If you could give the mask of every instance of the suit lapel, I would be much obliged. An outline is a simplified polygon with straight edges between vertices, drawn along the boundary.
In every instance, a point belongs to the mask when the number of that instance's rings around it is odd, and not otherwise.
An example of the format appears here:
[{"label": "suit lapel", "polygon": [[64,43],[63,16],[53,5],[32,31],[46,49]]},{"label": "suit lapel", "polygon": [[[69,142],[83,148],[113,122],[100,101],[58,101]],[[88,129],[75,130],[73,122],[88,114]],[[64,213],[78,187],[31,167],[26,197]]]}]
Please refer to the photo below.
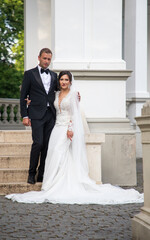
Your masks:
[{"label": "suit lapel", "polygon": [[49,93],[51,91],[54,81],[54,77],[52,72],[50,71],[51,78],[51,82],[49,90]]},{"label": "suit lapel", "polygon": [[33,74],[36,80],[44,91],[45,92],[46,92],[41,79],[39,72],[38,67],[37,67],[33,69]]}]

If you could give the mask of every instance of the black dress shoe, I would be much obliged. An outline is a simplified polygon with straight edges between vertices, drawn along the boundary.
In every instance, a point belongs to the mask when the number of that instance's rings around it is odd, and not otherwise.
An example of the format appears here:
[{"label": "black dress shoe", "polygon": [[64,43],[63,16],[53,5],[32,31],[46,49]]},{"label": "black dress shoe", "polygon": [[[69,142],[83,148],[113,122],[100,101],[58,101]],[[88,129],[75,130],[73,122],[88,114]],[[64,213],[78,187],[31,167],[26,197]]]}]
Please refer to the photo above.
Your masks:
[{"label": "black dress shoe", "polygon": [[35,177],[33,176],[28,176],[28,178],[27,183],[31,184],[35,184]]},{"label": "black dress shoe", "polygon": [[43,182],[43,176],[38,176],[37,178],[37,182]]}]

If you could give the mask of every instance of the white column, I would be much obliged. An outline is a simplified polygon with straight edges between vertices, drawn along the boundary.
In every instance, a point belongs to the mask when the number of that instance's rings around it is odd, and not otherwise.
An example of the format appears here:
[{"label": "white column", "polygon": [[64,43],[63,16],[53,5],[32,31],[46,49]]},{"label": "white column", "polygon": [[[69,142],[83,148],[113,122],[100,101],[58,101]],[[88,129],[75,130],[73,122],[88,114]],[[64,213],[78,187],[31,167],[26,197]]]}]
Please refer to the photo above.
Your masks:
[{"label": "white column", "polygon": [[[52,64],[52,68],[55,70],[67,69],[73,71],[84,71],[84,80],[83,76],[76,78],[77,82],[78,88],[82,96],[82,102],[85,112],[87,118],[126,118],[126,78],[122,78],[122,73],[125,69],[126,65],[122,58],[122,1],[118,0],[51,0],[52,22],[51,26],[53,35],[52,45],[52,49],[54,53]],[[104,76],[99,72],[105,70]],[[93,70],[93,74],[89,72]],[[117,75],[114,71],[117,70]],[[95,79],[95,72],[96,74],[96,82]]]},{"label": "white column", "polygon": [[24,15],[24,19],[25,39],[24,37],[25,48],[24,52],[25,56],[25,70],[35,67],[38,62],[38,55],[40,50],[45,47],[51,48],[51,1],[49,0],[44,0],[44,4],[42,0],[25,0],[25,5],[24,9],[25,13]]},{"label": "white column", "polygon": [[94,70],[107,69],[125,69],[125,63],[122,59],[122,1],[118,0],[62,0],[52,0],[53,18],[54,24],[52,25],[53,31],[53,43],[52,47],[55,53],[55,57],[53,60],[53,69],[79,69],[88,70],[96,69]]},{"label": "white column", "polygon": [[127,69],[129,69],[133,70],[132,76],[128,79],[127,84],[127,97],[130,98],[145,98],[149,97],[149,94],[147,90],[147,0],[125,0],[125,58],[127,66]]},{"label": "white column", "polygon": [[[133,71],[131,77],[127,81],[127,99],[129,100],[129,104],[128,111],[130,120],[134,126],[136,124],[135,117],[140,115],[141,109],[144,103],[149,97],[147,78],[147,0],[125,0],[125,22],[124,37],[125,35],[124,44],[125,42],[124,48],[124,52],[125,60],[127,65],[127,69],[131,69]],[[138,126],[137,128],[136,141],[137,157],[142,157],[142,149],[140,137],[141,136]]]}]

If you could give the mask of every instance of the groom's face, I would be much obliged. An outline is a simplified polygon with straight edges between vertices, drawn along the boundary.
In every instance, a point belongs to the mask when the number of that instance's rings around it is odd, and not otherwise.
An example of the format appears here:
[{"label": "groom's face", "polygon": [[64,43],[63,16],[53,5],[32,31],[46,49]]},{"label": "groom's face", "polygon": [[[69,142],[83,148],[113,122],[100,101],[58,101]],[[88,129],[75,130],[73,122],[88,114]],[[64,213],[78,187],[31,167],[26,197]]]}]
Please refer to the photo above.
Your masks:
[{"label": "groom's face", "polygon": [[52,54],[48,53],[44,53],[44,51],[41,55],[41,56],[38,57],[39,62],[39,66],[40,66],[45,69],[48,68],[49,64],[50,65],[52,57]]}]

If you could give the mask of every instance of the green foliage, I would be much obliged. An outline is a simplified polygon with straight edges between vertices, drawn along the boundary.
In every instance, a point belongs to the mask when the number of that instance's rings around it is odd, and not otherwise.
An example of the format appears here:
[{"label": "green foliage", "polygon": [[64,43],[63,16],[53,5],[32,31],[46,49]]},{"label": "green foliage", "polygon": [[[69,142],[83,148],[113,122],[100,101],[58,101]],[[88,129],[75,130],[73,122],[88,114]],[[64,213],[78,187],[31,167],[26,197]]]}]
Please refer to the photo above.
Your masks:
[{"label": "green foliage", "polygon": [[22,34],[20,33],[23,32],[23,0],[0,0],[0,29],[1,33],[0,38],[0,59],[4,61],[9,61],[11,58],[12,57],[10,53],[13,45],[15,44],[17,39],[18,39],[18,34]]},{"label": "green foliage", "polygon": [[0,63],[0,97],[3,98],[19,98],[20,94],[20,87],[22,80],[22,74],[19,70],[18,72],[14,64],[4,63]]},{"label": "green foliage", "polygon": [[0,33],[1,31],[0,38],[0,98],[18,98],[20,94],[19,85],[20,87],[23,75],[24,57],[24,16],[23,12],[24,2],[23,0],[0,0]]},{"label": "green foliage", "polygon": [[14,54],[15,64],[17,70],[22,72],[23,74],[24,68],[24,33],[22,30],[22,32],[18,34],[18,43],[17,43],[12,47],[12,51]]}]

